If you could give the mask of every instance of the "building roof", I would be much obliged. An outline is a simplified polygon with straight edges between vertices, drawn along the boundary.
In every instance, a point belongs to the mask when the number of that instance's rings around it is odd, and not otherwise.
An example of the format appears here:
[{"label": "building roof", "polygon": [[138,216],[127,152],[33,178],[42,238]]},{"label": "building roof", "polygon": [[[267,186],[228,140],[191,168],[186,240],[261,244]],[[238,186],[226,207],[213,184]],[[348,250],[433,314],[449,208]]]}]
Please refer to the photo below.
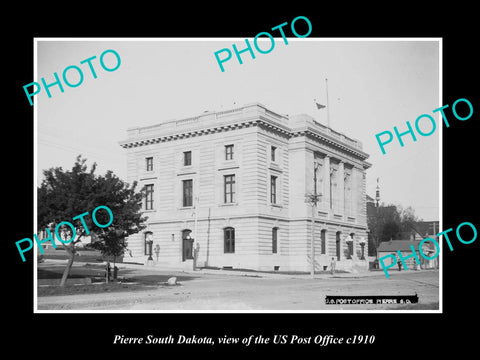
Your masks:
[{"label": "building roof", "polygon": [[365,169],[372,165],[364,160],[370,156],[363,151],[362,143],[330,128],[316,121],[311,116],[304,114],[291,116],[281,115],[269,109],[259,103],[252,103],[246,105],[227,110],[217,111],[209,111],[196,116],[177,120],[171,120],[149,126],[128,128],[127,133],[127,139],[119,142],[120,146],[124,148],[129,148],[163,142],[226,131],[253,126],[257,126],[273,130],[288,138],[303,136],[307,136],[315,140],[327,143],[360,159]]},{"label": "building roof", "polygon": [[[437,232],[438,234],[441,230],[439,228],[439,221],[417,221],[414,223],[414,227],[418,232],[424,236],[431,235],[436,235]],[[433,224],[435,223],[435,230],[436,230],[435,234],[434,233],[434,228]]]},{"label": "building roof", "polygon": [[[380,243],[378,247],[377,252],[395,252],[399,250],[403,252],[404,251],[411,251],[410,245],[413,245],[416,251],[418,251],[418,247],[421,241],[401,240],[391,240],[389,241],[385,241]],[[435,245],[430,241],[428,241],[423,244],[423,247],[427,247],[431,250],[435,250]]]}]

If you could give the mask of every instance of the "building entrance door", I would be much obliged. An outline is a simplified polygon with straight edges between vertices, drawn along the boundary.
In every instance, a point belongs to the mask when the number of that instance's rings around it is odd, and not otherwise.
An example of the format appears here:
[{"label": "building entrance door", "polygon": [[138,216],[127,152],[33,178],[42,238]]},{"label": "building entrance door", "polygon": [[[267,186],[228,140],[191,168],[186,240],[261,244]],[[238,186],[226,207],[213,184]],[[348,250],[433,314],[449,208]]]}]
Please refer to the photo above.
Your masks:
[{"label": "building entrance door", "polygon": [[191,230],[186,229],[182,231],[182,261],[185,261],[189,259],[193,259],[193,239],[190,238]]},{"label": "building entrance door", "polygon": [[353,242],[348,242],[348,249],[349,259],[352,259],[353,255]]}]

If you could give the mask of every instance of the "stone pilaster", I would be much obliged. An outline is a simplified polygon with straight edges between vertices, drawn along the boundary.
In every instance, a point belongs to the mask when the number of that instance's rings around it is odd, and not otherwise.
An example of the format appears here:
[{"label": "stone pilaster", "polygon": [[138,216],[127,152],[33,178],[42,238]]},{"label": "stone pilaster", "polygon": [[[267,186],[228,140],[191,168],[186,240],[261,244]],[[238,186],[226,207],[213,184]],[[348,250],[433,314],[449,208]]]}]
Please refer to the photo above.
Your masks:
[{"label": "stone pilaster", "polygon": [[331,171],[330,164],[330,158],[327,154],[324,158],[323,167],[323,187],[322,192],[323,190],[322,203],[322,208],[325,210],[329,210],[331,209],[330,204],[330,171]]},{"label": "stone pilaster", "polygon": [[338,206],[336,210],[335,209],[335,213],[340,214],[345,214],[344,204],[345,202],[345,195],[344,190],[345,186],[344,181],[344,162],[340,161],[338,165],[337,184],[337,192],[336,196],[338,196],[338,200],[337,202]]}]

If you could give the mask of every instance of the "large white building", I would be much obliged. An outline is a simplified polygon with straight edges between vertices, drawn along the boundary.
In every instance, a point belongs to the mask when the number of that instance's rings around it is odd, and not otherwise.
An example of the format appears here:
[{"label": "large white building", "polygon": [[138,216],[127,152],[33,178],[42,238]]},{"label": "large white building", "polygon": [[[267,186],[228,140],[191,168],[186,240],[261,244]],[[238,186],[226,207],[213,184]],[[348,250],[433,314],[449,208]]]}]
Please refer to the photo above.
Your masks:
[{"label": "large white building", "polygon": [[127,174],[129,182],[137,181],[145,193],[143,212],[148,218],[147,227],[143,232],[129,237],[128,244],[134,261],[147,263],[149,249],[149,241],[153,241],[153,258],[159,266],[192,268],[192,247],[199,243],[198,265],[225,268],[310,271],[311,265],[311,246],[312,206],[305,198],[314,191],[314,172],[316,167],[317,191],[321,196],[315,212],[314,232],[315,264],[317,270],[325,270],[334,256],[338,269],[351,268],[354,264],[368,268],[367,261],[362,259],[362,250],[367,256],[366,244],[367,230],[365,182],[368,155],[362,151],[361,143],[318,123],[309,115],[288,116],[280,115],[257,103],[223,111],[205,112],[195,117],[164,122],[155,125],[128,129],[127,139],[119,143],[127,152]]}]

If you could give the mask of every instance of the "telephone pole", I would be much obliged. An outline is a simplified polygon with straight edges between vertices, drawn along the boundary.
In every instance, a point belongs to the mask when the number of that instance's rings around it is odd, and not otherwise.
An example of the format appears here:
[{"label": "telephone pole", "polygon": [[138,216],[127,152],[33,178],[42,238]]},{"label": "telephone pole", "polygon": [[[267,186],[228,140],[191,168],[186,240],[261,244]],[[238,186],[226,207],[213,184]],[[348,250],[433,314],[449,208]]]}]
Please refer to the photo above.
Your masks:
[{"label": "telephone pole", "polygon": [[196,271],[196,269],[199,245],[197,237],[197,229],[198,209],[199,198],[197,195],[194,199],[194,243],[192,244],[193,266],[193,270]]},{"label": "telephone pole", "polygon": [[315,249],[314,245],[315,239],[315,214],[318,202],[321,194],[317,194],[317,171],[320,165],[320,164],[314,162],[314,174],[313,178],[314,182],[314,190],[313,194],[309,194],[307,197],[312,207],[311,226],[311,245],[310,249],[311,259],[311,271],[310,273],[312,278],[314,278],[315,268]]}]

